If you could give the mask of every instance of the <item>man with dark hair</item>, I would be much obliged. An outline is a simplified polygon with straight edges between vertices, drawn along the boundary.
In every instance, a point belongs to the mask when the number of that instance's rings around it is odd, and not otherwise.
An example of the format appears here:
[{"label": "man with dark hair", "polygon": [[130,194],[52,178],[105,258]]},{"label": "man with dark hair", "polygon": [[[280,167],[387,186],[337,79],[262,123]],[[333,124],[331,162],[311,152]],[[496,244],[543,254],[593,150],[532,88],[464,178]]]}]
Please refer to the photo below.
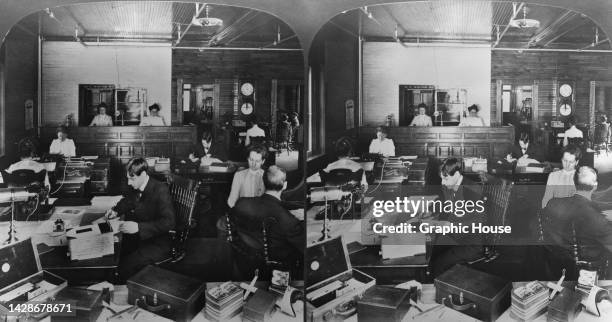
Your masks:
[{"label": "man with dark hair", "polygon": [[222,145],[217,144],[214,140],[210,131],[204,131],[201,136],[199,142],[193,145],[190,153],[189,158],[192,162],[199,162],[203,163],[221,162],[227,160],[227,153],[223,149]]},{"label": "man with dark hair", "polygon": [[[457,263],[464,263],[477,259],[483,255],[482,238],[480,234],[467,233],[465,234],[456,234],[438,235],[434,242],[435,246],[432,255],[432,270],[435,276],[437,276]],[[451,202],[457,204],[469,200],[475,202],[482,198],[482,191],[481,186],[468,178],[463,176],[461,170],[461,161],[455,158],[449,158],[444,161],[439,168],[440,172],[443,203]],[[456,225],[461,224],[465,226],[469,226],[473,223],[484,223],[484,215],[476,212],[470,213],[466,213],[461,216],[456,213],[446,213],[440,214],[439,220]]]},{"label": "man with dark hair", "polygon": [[262,178],[264,172],[262,166],[264,163],[267,156],[267,150],[264,146],[258,145],[253,145],[248,148],[248,162],[249,168],[239,171],[234,174],[230,192],[227,202],[230,208],[234,207],[237,200],[242,197],[256,197],[261,196],[265,191]]},{"label": "man with dark hair", "polygon": [[543,149],[535,144],[534,142],[531,142],[529,133],[525,132],[521,132],[519,136],[517,143],[515,143],[507,157],[508,160],[525,158],[532,159],[540,162],[544,161]]},{"label": "man with dark hair", "polygon": [[562,163],[563,167],[561,170],[550,173],[548,179],[541,207],[545,208],[548,202],[553,198],[563,198],[572,196],[575,192],[574,180],[573,179],[576,167],[579,162],[582,155],[581,149],[574,145],[569,145],[564,148],[563,152]]},{"label": "man with dark hair", "polygon": [[576,190],[574,195],[563,198],[555,198],[551,200],[543,211],[542,222],[545,239],[548,245],[556,246],[558,251],[556,255],[560,258],[568,259],[572,251],[571,245],[574,244],[574,229],[576,241],[581,248],[581,259],[589,261],[603,259],[612,252],[612,224],[604,215],[601,210],[591,199],[592,194],[598,187],[597,172],[592,168],[585,165],[576,170],[572,177],[574,181]]},{"label": "man with dark hair", "polygon": [[242,273],[249,277],[257,267],[261,267],[260,263],[263,253],[263,225],[266,224],[266,234],[269,259],[280,263],[281,269],[291,270],[296,268],[292,264],[301,260],[303,254],[305,239],[304,223],[298,219],[282,206],[280,198],[282,191],[287,188],[286,172],[277,166],[270,166],[263,175],[263,180],[265,187],[265,193],[258,197],[244,197],[239,199],[231,211],[231,217],[234,224],[235,231],[245,238],[239,238],[239,242],[245,243],[246,248],[252,250],[253,258],[237,258],[237,263]]},{"label": "man with dark hair", "polygon": [[144,116],[142,120],[141,121],[140,126],[166,126],[166,123],[163,117],[159,115],[160,108],[159,104],[156,103],[148,107],[149,111],[149,116]]},{"label": "man with dark hair", "polygon": [[168,232],[175,228],[175,212],[171,196],[167,186],[150,177],[147,173],[148,167],[147,161],[143,158],[132,158],[126,166],[127,174],[127,183],[131,188],[124,197],[107,215],[110,219],[119,215],[124,216],[123,220],[119,221],[119,231],[124,233],[121,258],[119,268],[120,278],[124,281],[147,265],[155,263],[169,256],[171,247]]}]

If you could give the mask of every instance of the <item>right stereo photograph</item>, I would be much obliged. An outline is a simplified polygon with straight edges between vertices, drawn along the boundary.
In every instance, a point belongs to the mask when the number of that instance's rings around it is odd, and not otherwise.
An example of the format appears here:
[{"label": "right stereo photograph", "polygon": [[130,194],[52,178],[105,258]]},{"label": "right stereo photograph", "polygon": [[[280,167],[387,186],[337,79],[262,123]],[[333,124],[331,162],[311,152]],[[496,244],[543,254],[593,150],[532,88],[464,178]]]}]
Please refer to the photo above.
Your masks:
[{"label": "right stereo photograph", "polygon": [[[612,288],[612,145],[609,119],[612,115],[612,52],[604,21],[610,17],[590,15],[571,6],[501,1],[412,1],[357,7],[337,13],[319,29],[305,55],[308,60],[307,134],[305,138],[306,172],[306,232],[304,301],[306,321],[602,321],[612,319],[612,304],[609,293]],[[583,10],[595,9],[590,1]]]}]

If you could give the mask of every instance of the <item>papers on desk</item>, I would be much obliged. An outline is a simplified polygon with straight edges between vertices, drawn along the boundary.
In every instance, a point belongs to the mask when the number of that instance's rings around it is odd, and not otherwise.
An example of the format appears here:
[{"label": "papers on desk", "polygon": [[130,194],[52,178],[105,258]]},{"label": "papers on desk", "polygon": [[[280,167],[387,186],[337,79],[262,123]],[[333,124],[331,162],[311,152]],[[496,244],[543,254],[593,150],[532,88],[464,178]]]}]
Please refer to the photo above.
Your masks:
[{"label": "papers on desk", "polygon": [[84,160],[97,160],[99,157],[96,155],[92,156],[82,156],[81,158]]},{"label": "papers on desk", "polygon": [[117,204],[123,197],[120,195],[116,196],[97,196],[91,199],[91,206],[92,208],[101,209],[109,209]]},{"label": "papers on desk", "polygon": [[401,156],[397,157],[400,159],[409,160],[414,160],[418,158],[419,157],[415,155],[413,156]]},{"label": "papers on desk", "polygon": [[113,225],[109,222],[105,222],[86,226],[77,227],[71,230],[67,231],[66,235],[68,239],[68,243],[71,260],[82,260],[101,257],[114,254],[114,248]]},{"label": "papers on desk", "polygon": [[214,163],[221,163],[223,162],[219,159],[211,157],[203,157],[201,158],[200,159],[200,166],[209,166]]}]

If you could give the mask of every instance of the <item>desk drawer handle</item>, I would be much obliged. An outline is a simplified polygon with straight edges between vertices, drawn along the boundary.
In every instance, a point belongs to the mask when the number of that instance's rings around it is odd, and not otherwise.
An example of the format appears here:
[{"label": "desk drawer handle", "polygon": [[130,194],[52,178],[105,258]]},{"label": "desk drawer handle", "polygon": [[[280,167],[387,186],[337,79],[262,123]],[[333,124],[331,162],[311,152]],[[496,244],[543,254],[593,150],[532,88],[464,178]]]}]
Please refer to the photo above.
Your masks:
[{"label": "desk drawer handle", "polygon": [[154,297],[154,305],[151,305],[147,304],[146,296],[143,295],[141,298],[136,299],[136,301],[135,305],[136,305],[150,312],[156,313],[165,310],[170,310],[172,305],[168,304],[155,305],[156,303],[157,294],[155,292]]}]

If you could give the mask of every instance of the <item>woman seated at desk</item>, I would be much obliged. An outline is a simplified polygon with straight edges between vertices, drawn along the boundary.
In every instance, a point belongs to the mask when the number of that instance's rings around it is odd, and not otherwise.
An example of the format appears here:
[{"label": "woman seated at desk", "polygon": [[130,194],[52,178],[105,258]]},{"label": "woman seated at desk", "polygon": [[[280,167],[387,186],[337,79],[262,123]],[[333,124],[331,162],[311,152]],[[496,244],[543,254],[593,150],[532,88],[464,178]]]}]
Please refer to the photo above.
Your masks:
[{"label": "woman seated at desk", "polygon": [[68,128],[62,126],[57,129],[57,139],[54,139],[51,144],[49,150],[49,154],[59,154],[65,157],[72,157],[76,156],[76,150],[75,145],[73,140],[68,138]]},{"label": "woman seated at desk", "polygon": [[90,124],[90,126],[113,126],[113,122],[111,116],[107,115],[106,113],[107,105],[103,102],[98,105],[97,109],[99,113],[95,116]]},{"label": "woman seated at desk", "polygon": [[[336,149],[336,153],[339,159],[327,165],[327,166],[323,171],[327,173],[333,170],[338,169],[348,169],[352,171],[352,172],[356,172],[364,168],[357,162],[350,159],[351,154],[352,150],[351,146],[347,144],[339,144]],[[362,177],[361,184],[366,190],[368,186],[366,177],[365,170]]]},{"label": "woman seated at desk", "polygon": [[159,115],[160,107],[157,103],[156,103],[148,107],[150,113],[149,116],[144,116],[140,124],[140,126],[166,126],[166,123],[163,117]]},{"label": "woman seated at desk", "polygon": [[258,145],[254,145],[248,148],[248,162],[249,168],[239,171],[234,174],[230,192],[227,203],[230,208],[233,208],[237,200],[242,197],[257,197],[262,195],[265,190],[263,182],[263,175],[264,171],[262,167],[267,156],[267,150],[264,146]]},{"label": "woman seated at desk", "polygon": [[[563,145],[565,148],[569,143],[569,139],[573,138],[577,138],[582,139],[583,137],[583,132],[580,130],[576,128],[576,121],[574,117],[569,117],[567,121],[570,127],[570,128],[566,130],[564,134]],[[574,144],[575,144],[579,142],[575,142]]]},{"label": "woman seated at desk", "polygon": [[246,131],[245,146],[249,146],[251,144],[252,138],[261,138],[265,139],[266,135],[264,130],[259,127],[256,116],[253,115],[249,121],[251,125],[247,131]]},{"label": "woman seated at desk", "polygon": [[423,103],[422,103],[418,105],[418,115],[415,116],[410,124],[410,126],[426,127],[430,127],[434,124],[432,124],[432,120],[430,116],[426,114],[426,110],[427,106]]},{"label": "woman seated at desk", "polygon": [[192,147],[192,151],[189,155],[189,159],[194,163],[199,162],[204,165],[205,164],[210,164],[214,162],[222,162],[227,159],[227,155],[222,151],[222,147],[213,141],[212,135],[209,131],[204,131],[201,136],[201,139]]},{"label": "woman seated at desk", "polygon": [[373,139],[369,147],[369,153],[380,154],[386,157],[395,156],[395,147],[392,139],[387,138],[388,131],[386,127],[379,126],[376,131],[377,138]]},{"label": "woman seated at desk", "polygon": [[469,127],[476,126],[485,126],[484,121],[479,115],[478,117],[478,112],[479,110],[477,105],[474,104],[468,107],[468,116],[464,117],[461,121],[459,125],[460,126],[471,126]]}]

